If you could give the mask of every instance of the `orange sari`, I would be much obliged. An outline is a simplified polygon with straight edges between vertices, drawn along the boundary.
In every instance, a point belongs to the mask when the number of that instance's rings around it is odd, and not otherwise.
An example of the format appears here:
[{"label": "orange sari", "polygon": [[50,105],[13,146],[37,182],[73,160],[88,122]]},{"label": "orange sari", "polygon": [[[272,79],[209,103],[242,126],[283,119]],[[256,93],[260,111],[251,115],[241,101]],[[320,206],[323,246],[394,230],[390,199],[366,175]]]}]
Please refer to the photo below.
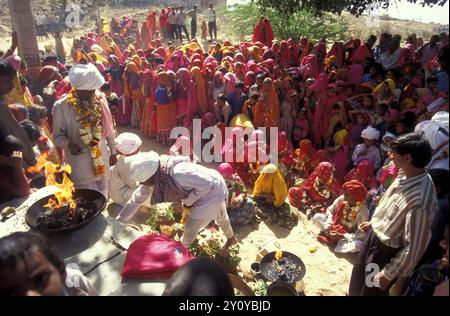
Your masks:
[{"label": "orange sari", "polygon": [[192,74],[194,78],[194,81],[197,87],[197,110],[204,114],[208,112],[208,101],[206,88],[206,84],[205,80],[202,75],[201,70],[199,67],[193,67],[191,70]]},{"label": "orange sari", "polygon": [[278,96],[276,92],[274,84],[272,82],[268,93],[264,100],[260,99],[257,103],[255,107],[254,117],[255,123],[257,127],[279,127],[280,123],[280,108]]}]

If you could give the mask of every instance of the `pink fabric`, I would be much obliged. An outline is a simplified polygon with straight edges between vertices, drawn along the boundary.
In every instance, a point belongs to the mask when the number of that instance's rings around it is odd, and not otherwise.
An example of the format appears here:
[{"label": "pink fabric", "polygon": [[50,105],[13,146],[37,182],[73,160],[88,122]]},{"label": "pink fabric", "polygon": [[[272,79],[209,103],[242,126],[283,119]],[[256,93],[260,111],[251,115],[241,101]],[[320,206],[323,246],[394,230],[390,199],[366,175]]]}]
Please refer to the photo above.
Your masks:
[{"label": "pink fabric", "polygon": [[102,136],[105,137],[111,137],[115,138],[116,136],[114,125],[111,113],[107,102],[103,97],[100,101],[101,108],[102,114]]},{"label": "pink fabric", "polygon": [[169,278],[182,266],[194,258],[187,249],[179,242],[172,241],[169,237],[162,235],[147,235],[139,238],[131,244],[128,250],[123,268],[122,267],[121,277],[128,279],[154,279]]},{"label": "pink fabric", "polygon": [[300,71],[304,79],[310,77],[315,78],[318,76],[319,72],[319,65],[317,56],[313,54],[309,54],[311,55],[308,55],[304,58],[303,59],[300,66]]},{"label": "pink fabric", "polygon": [[351,59],[353,65],[354,64],[363,64],[366,59],[372,56],[372,54],[370,50],[367,46],[367,44],[363,44],[357,48],[356,49]]},{"label": "pink fabric", "polygon": [[349,67],[347,75],[348,79],[348,83],[357,85],[357,86],[361,84],[363,82],[364,70],[364,66],[361,64],[355,64]]},{"label": "pink fabric", "polygon": [[232,179],[233,177],[233,169],[231,165],[227,163],[223,163],[219,166],[218,170],[221,175],[226,179]]},{"label": "pink fabric", "polygon": [[226,87],[227,94],[229,94],[233,93],[235,89],[235,85],[237,81],[237,79],[235,75],[231,73],[226,73],[224,77],[227,83],[227,89]]},{"label": "pink fabric", "polygon": [[195,84],[192,79],[189,70],[185,68],[181,68],[177,72],[183,85],[187,86],[188,88],[187,110],[187,115],[184,123],[184,127],[188,128],[192,125],[192,121],[197,107],[197,90]]}]

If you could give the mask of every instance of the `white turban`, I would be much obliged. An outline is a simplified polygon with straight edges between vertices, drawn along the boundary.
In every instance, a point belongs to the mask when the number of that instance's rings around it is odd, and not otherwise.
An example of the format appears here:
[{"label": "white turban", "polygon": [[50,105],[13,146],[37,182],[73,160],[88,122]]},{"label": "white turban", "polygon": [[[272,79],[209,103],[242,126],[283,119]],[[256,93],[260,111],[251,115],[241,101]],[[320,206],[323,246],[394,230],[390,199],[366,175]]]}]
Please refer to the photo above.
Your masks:
[{"label": "white turban", "polygon": [[116,139],[117,146],[117,150],[121,153],[125,155],[129,155],[135,152],[141,147],[142,143],[142,142],[141,138],[137,135],[133,133],[121,133]]},{"label": "white turban", "polygon": [[369,127],[362,131],[361,136],[363,138],[371,140],[378,140],[380,136],[380,132],[376,129],[371,126],[369,126]]},{"label": "white turban", "polygon": [[449,113],[445,112],[439,112],[429,121],[425,121],[418,124],[415,129],[416,132],[424,132],[425,136],[429,142],[433,150],[435,150],[443,143],[448,139]]},{"label": "white turban", "polygon": [[100,54],[98,55],[103,55],[104,53],[104,51],[102,47],[97,44],[93,44],[91,47],[91,50],[94,52]]},{"label": "white turban", "polygon": [[104,85],[105,81],[104,77],[101,74],[98,70],[95,65],[91,64],[83,65],[85,64],[77,64],[72,67],[69,73],[69,80],[73,88],[80,90],[86,90],[88,91],[100,89]]},{"label": "white turban", "polygon": [[141,183],[145,182],[151,178],[157,171],[159,167],[160,157],[156,152],[150,152],[146,153],[141,153],[131,157],[129,157],[130,169],[130,179],[137,182]]}]

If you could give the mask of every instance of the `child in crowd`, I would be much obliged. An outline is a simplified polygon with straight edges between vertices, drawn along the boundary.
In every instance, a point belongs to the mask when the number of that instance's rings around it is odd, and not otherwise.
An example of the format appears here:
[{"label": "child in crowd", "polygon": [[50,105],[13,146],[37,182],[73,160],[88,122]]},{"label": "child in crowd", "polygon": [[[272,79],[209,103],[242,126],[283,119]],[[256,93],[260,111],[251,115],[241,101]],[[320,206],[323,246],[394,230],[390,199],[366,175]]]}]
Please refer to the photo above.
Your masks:
[{"label": "child in crowd", "polygon": [[232,111],[231,107],[227,101],[227,97],[223,94],[219,94],[215,103],[214,106],[215,111],[215,115],[217,122],[222,123],[229,125],[231,119],[231,115]]},{"label": "child in crowd", "polygon": [[0,281],[0,296],[96,296],[97,294],[95,289],[81,271],[72,268],[66,267],[64,261],[59,258],[54,248],[50,245],[50,241],[38,234],[29,232],[17,232],[0,239]]},{"label": "child in crowd", "polygon": [[374,145],[378,140],[380,136],[380,132],[372,127],[370,126],[362,132],[361,135],[363,143],[357,145],[352,155],[352,160],[355,166],[361,161],[366,159],[370,160],[373,164],[376,171],[381,167],[381,161],[379,149]]},{"label": "child in crowd", "polygon": [[301,141],[305,139],[307,139],[309,132],[310,129],[309,124],[307,118],[307,111],[304,107],[298,111],[294,124],[293,133],[293,143],[295,148],[298,148]]}]

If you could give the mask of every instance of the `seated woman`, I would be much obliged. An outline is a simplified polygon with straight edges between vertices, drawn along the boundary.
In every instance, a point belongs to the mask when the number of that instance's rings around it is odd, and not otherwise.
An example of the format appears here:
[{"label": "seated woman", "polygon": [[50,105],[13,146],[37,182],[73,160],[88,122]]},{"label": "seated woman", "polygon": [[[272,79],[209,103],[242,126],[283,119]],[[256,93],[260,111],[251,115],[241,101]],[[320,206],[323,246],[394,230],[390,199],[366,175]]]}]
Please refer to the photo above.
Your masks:
[{"label": "seated woman", "polygon": [[310,140],[304,139],[299,143],[299,148],[295,150],[294,159],[293,157],[294,163],[294,168],[301,178],[307,178],[311,173],[311,161],[313,154],[313,146]]},{"label": "seated woman", "polygon": [[108,193],[112,201],[117,204],[123,206],[130,200],[133,194],[139,186],[139,183],[130,179],[130,170],[131,166],[129,157],[135,156],[139,151],[143,141],[136,134],[128,133],[123,133],[116,138],[117,148],[118,153],[121,155],[118,160],[117,164],[111,168],[111,174],[109,182]]},{"label": "seated woman", "polygon": [[307,213],[308,217],[312,217],[315,212],[320,212],[325,213],[325,209],[341,194],[341,188],[334,175],[334,169],[332,164],[328,162],[321,162],[315,169],[315,170],[304,183],[301,183],[298,187],[294,187],[289,190],[289,200],[291,205],[298,208],[302,208],[304,207],[308,208]]},{"label": "seated woman", "polygon": [[336,245],[334,251],[340,253],[348,253],[359,252],[362,244],[364,233],[358,229],[359,225],[368,220],[368,211],[364,203],[367,196],[367,192],[363,184],[356,180],[351,180],[343,185],[342,189],[344,194],[336,199],[332,205],[327,210],[326,214],[316,214],[312,220],[320,227],[321,231],[318,237],[318,241],[331,245]]},{"label": "seated woman", "polygon": [[285,182],[277,166],[270,164],[265,166],[257,180],[255,184],[253,195],[255,199],[266,203],[272,205],[277,208],[280,208],[285,202],[287,195],[287,187]]},{"label": "seated woman", "polygon": [[242,180],[233,170],[232,166],[227,163],[222,163],[218,169],[219,173],[224,177],[229,192],[227,210],[233,228],[237,226],[249,224],[256,219],[256,207],[251,199],[247,197],[246,187]]},{"label": "seated woman", "polygon": [[23,160],[21,155],[22,145],[21,141],[17,138],[11,135],[0,134],[0,203],[8,202],[16,198],[20,198],[28,196],[30,193],[30,188],[29,183],[23,168]]},{"label": "seated woman", "polygon": [[378,187],[375,174],[374,173],[374,168],[373,163],[369,160],[363,160],[358,163],[358,165],[349,172],[345,177],[345,181],[357,180],[361,182],[369,192],[371,196],[377,195],[376,194]]}]

